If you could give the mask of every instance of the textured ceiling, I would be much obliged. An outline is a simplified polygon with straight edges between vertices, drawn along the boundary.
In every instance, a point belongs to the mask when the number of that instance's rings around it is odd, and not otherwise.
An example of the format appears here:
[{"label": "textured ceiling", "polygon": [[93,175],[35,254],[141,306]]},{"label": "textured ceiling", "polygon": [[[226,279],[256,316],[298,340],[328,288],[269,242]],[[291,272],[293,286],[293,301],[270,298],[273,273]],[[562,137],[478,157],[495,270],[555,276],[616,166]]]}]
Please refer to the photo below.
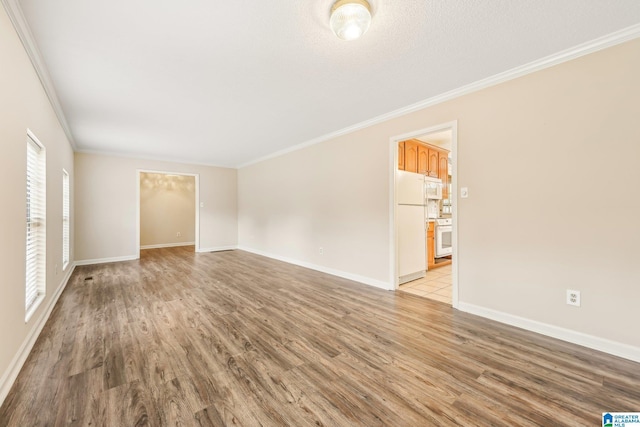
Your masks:
[{"label": "textured ceiling", "polygon": [[219,1],[131,0],[88,1],[84,0],[24,0],[18,1],[44,60],[78,150],[140,156],[234,167],[322,136],[636,24],[640,22],[640,0],[435,0],[372,0],[373,21],[368,33],[360,40],[345,43],[332,34],[327,23],[332,0]]}]

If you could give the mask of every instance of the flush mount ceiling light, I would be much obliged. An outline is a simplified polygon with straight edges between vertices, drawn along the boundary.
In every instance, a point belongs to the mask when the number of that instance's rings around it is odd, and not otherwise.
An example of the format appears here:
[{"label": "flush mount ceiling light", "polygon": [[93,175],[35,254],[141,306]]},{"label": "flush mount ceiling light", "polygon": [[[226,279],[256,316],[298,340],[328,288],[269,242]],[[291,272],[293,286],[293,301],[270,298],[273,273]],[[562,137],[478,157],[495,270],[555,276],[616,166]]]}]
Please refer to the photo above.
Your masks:
[{"label": "flush mount ceiling light", "polygon": [[365,0],[337,0],[334,4],[331,10],[330,26],[332,30],[340,39],[347,40],[354,40],[362,36],[368,29],[371,21],[370,4]]}]

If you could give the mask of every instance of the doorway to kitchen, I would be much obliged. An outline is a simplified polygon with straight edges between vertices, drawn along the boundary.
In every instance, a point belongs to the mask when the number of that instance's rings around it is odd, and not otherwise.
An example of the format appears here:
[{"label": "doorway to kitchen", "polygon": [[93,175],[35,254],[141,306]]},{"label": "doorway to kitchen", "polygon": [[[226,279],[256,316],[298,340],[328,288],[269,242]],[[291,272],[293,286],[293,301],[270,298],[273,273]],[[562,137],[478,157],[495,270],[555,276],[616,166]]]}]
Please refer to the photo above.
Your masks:
[{"label": "doorway to kitchen", "polygon": [[140,258],[140,250],[176,247],[198,251],[199,245],[199,176],[195,174],[189,174],[161,171],[138,170],[137,177],[137,253]]},{"label": "doorway to kitchen", "polygon": [[[394,223],[395,263],[394,278],[397,290],[438,301],[457,307],[457,214],[456,204],[457,166],[457,122],[450,122],[392,138],[394,181],[393,213]],[[420,186],[411,184],[417,181],[424,182],[424,190],[418,194]]]}]

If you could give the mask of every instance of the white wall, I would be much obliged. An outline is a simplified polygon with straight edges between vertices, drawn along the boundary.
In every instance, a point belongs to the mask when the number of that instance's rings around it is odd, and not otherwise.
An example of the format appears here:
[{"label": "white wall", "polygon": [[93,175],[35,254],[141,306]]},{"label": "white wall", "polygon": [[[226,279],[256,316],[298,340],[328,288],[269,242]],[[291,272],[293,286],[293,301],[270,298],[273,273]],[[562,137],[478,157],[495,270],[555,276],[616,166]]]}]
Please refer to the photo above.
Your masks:
[{"label": "white wall", "polygon": [[237,246],[237,174],[235,169],[185,164],[83,153],[75,153],[76,186],[75,190],[76,234],[76,260],[83,263],[113,259],[132,259],[137,257],[136,246],[136,221],[138,170],[157,171],[191,174],[199,174],[200,202],[205,204],[200,209],[200,250],[211,250]]},{"label": "white wall", "polygon": [[[2,204],[0,211],[0,222],[3,226],[0,242],[0,269],[2,276],[0,287],[0,404],[4,398],[32,342],[39,330],[56,293],[61,287],[72,266],[62,272],[62,168],[70,174],[71,198],[73,203],[74,170],[72,149],[33,67],[3,7],[0,7],[0,141],[2,152],[0,159],[0,197]],[[47,189],[46,244],[46,298],[29,321],[25,323],[26,172],[26,149],[27,127],[31,130],[46,148]],[[74,213],[71,209],[71,260],[74,256],[73,235],[73,223]]]},{"label": "white wall", "polygon": [[182,244],[195,242],[196,185],[194,176],[151,173],[141,172],[140,177],[140,247],[151,246],[157,247],[166,246],[176,246]]},{"label": "white wall", "polygon": [[[391,286],[389,182],[391,137],[458,120],[458,185],[469,187],[470,198],[457,201],[459,217],[459,300],[464,309],[514,321],[523,317],[531,328],[538,324],[556,331],[596,339],[602,348],[609,340],[620,349],[628,345],[640,359],[640,335],[635,328],[640,322],[640,263],[640,189],[640,145],[637,140],[640,133],[640,40],[634,40],[501,84],[239,170],[239,245],[250,250],[327,270],[335,270]],[[564,304],[566,288],[582,291],[582,306],[578,308]],[[324,246],[324,255],[318,255],[318,246]]]}]

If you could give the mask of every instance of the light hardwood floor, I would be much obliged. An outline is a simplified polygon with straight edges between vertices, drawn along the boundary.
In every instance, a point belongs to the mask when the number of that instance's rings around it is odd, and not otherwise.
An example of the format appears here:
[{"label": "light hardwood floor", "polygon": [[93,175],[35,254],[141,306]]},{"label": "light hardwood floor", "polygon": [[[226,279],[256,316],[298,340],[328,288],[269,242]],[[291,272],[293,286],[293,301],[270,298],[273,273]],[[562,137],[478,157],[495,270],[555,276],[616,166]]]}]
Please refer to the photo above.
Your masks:
[{"label": "light hardwood floor", "polygon": [[185,248],[146,250],[139,261],[77,267],[0,412],[0,426],[227,426],[450,426],[517,426],[600,425],[602,411],[640,411],[640,368],[639,364],[462,313],[442,303],[401,292],[388,292],[240,251],[197,254]]}]

